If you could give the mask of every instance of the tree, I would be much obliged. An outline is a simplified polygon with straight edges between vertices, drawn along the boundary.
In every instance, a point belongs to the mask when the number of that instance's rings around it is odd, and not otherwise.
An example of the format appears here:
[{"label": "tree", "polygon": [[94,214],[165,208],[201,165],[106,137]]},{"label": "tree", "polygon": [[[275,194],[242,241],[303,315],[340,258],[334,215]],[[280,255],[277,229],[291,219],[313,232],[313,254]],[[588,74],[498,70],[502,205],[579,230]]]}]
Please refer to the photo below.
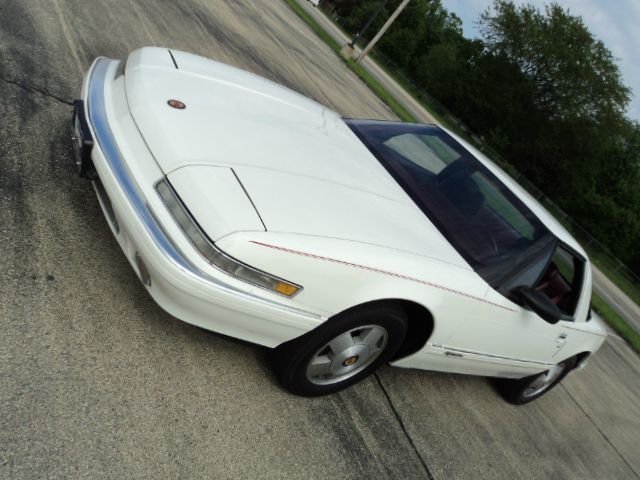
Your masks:
[{"label": "tree", "polygon": [[[509,142],[502,147],[506,156],[597,238],[607,245],[622,259],[640,264],[640,210],[640,127],[624,117],[624,113],[629,102],[630,90],[623,84],[620,72],[610,51],[590,33],[580,17],[573,16],[553,2],[542,11],[531,5],[516,6],[510,0],[494,0],[493,6],[482,14],[479,22],[487,58],[505,60],[516,67],[520,75],[510,74],[515,83],[510,85],[494,76],[501,90],[508,93],[524,78],[530,89],[521,99],[505,96],[498,110],[506,108],[516,113],[506,117],[502,125]],[[486,83],[479,88],[484,96],[492,90]],[[529,109],[524,111],[515,104],[520,102]],[[509,128],[510,122],[517,127],[517,131]]]},{"label": "tree", "polygon": [[[414,60],[427,52],[431,47],[454,38],[462,39],[461,21],[456,15],[452,14],[445,9],[439,0],[412,0],[378,44],[377,49],[389,58],[407,73],[412,73],[414,66]],[[362,0],[354,4],[350,2],[340,2],[337,6],[337,12],[340,23],[350,33],[356,33],[380,7],[382,0]],[[375,34],[398,6],[401,0],[391,0],[386,4],[369,29],[365,36],[369,36]]]},{"label": "tree", "polygon": [[521,72],[527,76],[535,87],[537,106],[551,118],[599,120],[603,115],[623,115],[629,101],[630,91],[622,82],[620,72],[610,51],[590,33],[580,17],[572,16],[555,2],[547,6],[544,13],[530,4],[517,7],[510,0],[494,0],[494,4],[482,14],[479,23],[487,51],[491,54],[504,55],[520,68]]}]

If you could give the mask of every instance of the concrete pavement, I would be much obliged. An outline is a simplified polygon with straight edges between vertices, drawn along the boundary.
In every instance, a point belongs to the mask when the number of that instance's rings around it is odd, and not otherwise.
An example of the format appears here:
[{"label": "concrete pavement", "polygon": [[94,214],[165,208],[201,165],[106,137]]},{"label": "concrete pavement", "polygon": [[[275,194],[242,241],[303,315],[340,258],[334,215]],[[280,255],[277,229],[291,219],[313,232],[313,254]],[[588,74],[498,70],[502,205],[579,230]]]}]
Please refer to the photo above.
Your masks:
[{"label": "concrete pavement", "polygon": [[640,360],[625,344],[611,338],[585,371],[572,374],[563,386],[533,404],[520,408],[504,404],[486,379],[388,368],[341,394],[317,399],[298,398],[281,391],[269,368],[266,350],[203,332],[171,317],[156,306],[138,281],[110,233],[89,185],[75,177],[70,166],[69,103],[78,95],[84,71],[98,54],[120,58],[141,45],[161,45],[190,51],[237,65],[289,86],[349,116],[393,119],[393,115],[320,40],[281,2],[268,0],[99,1],[51,0],[45,9],[39,0],[0,1],[0,211],[0,380],[0,478],[436,478],[515,478],[638,479],[640,470]]}]

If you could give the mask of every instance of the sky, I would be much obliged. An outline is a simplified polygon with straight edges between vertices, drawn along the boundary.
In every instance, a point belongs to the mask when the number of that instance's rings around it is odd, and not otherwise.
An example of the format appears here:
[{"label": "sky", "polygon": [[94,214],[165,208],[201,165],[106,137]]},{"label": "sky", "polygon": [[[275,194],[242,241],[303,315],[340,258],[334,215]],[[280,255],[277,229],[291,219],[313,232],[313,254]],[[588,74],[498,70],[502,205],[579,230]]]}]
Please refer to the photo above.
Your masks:
[{"label": "sky", "polygon": [[[632,89],[631,101],[627,113],[630,118],[640,121],[640,26],[640,0],[555,0],[559,4],[569,10],[570,14],[582,17],[584,23],[595,37],[603,41],[605,45],[613,54],[622,73],[623,83]],[[464,35],[471,38],[479,36],[476,22],[483,11],[494,2],[490,0],[442,0],[443,5],[450,11],[455,13],[463,20]],[[516,4],[530,3],[542,10],[549,0],[515,0]]]}]

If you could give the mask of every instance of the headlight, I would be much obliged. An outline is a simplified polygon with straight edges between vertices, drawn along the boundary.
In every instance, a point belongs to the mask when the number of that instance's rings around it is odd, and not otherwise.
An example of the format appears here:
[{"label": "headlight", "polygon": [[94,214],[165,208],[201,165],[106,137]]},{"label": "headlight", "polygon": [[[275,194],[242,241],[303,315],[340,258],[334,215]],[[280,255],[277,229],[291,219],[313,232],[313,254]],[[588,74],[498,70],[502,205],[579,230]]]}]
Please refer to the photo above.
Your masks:
[{"label": "headlight", "polygon": [[157,183],[155,188],[166,206],[184,233],[198,251],[210,264],[228,274],[254,285],[280,294],[288,297],[292,297],[302,290],[302,287],[251,267],[227,255],[216,247],[208,238],[184,206],[168,181],[164,179]]}]

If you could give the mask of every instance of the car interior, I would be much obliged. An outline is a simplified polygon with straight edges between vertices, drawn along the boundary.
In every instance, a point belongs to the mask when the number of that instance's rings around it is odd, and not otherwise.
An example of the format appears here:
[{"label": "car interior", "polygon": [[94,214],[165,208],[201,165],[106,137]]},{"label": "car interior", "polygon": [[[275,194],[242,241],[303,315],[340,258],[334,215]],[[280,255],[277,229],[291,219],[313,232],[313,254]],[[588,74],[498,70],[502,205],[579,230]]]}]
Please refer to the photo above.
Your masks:
[{"label": "car interior", "polygon": [[569,251],[566,247],[559,245],[556,250],[547,268],[535,286],[534,289],[543,293],[565,314],[573,316],[579,299],[584,271],[584,261],[577,255]]}]

